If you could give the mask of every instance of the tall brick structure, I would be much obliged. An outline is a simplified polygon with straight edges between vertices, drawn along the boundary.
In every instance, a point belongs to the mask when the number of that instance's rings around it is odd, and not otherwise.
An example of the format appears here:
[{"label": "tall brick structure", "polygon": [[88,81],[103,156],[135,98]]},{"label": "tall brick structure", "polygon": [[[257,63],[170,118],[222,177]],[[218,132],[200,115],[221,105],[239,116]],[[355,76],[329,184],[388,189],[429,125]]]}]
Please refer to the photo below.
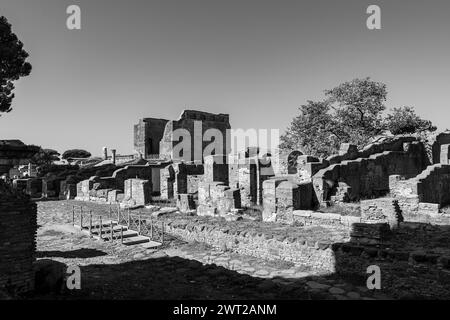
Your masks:
[{"label": "tall brick structure", "polygon": [[35,259],[37,220],[37,208],[35,203],[31,201],[29,197],[24,194],[19,193],[15,193],[3,184],[0,184],[0,290],[4,290],[12,294],[18,294],[27,292],[33,290],[34,286],[34,280],[33,263]]},{"label": "tall brick structure", "polygon": [[[206,147],[213,142],[221,145],[220,150],[216,150],[215,154],[228,154],[227,145],[230,126],[228,114],[216,114],[193,110],[184,110],[178,120],[170,120],[151,118],[146,118],[142,119],[134,127],[134,145],[135,151],[147,159],[156,157],[173,160],[196,161],[203,161],[203,153]],[[186,154],[177,154],[173,149],[180,143],[186,143]],[[190,141],[184,141],[177,136],[175,132],[180,133],[182,132],[190,135]],[[222,141],[215,140],[216,135],[221,135]],[[211,139],[210,134],[214,136]]]}]

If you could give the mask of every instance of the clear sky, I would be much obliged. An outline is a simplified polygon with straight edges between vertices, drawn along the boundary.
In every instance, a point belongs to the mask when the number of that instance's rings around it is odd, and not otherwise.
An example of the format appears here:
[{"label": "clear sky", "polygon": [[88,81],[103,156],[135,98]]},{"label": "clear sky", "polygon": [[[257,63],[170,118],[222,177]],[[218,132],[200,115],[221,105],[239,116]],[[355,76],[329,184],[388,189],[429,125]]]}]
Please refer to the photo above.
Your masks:
[{"label": "clear sky", "polygon": [[[133,152],[133,125],[142,117],[176,119],[184,108],[229,114],[232,128],[277,128],[283,131],[297,113],[297,107],[307,101],[322,98],[324,90],[357,77],[367,77],[386,83],[389,91],[387,107],[414,106],[420,115],[431,120],[442,130],[450,126],[450,0],[397,0],[393,1],[335,0],[288,1],[282,0],[130,0],[124,1],[100,0],[0,0],[0,14],[7,17],[30,55],[33,70],[31,75],[17,82],[13,111],[0,117],[0,139],[18,139],[62,152],[71,148],[84,148],[98,156],[103,146],[117,149],[120,154]],[[367,30],[366,25],[366,9],[371,3],[381,6],[382,30]],[[77,3],[81,9],[82,30],[66,29],[66,7]]]}]

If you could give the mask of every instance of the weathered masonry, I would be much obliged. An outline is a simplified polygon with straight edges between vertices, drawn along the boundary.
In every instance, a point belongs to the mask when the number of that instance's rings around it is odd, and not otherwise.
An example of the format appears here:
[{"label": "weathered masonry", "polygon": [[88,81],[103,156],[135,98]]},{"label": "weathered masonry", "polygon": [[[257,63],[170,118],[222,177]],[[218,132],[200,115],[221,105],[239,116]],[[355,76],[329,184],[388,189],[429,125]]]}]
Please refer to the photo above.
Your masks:
[{"label": "weathered masonry", "polygon": [[[227,149],[228,137],[230,126],[228,114],[214,114],[200,111],[190,110],[184,110],[178,120],[170,120],[150,118],[141,119],[134,127],[134,145],[135,151],[146,159],[158,158],[172,160],[199,161],[203,161],[203,153],[206,147],[213,142],[221,145],[221,150],[215,150],[215,154],[228,154]],[[180,154],[173,149],[179,144],[185,144],[186,148],[184,151],[190,154]],[[179,135],[188,135],[191,141],[185,141]],[[220,136],[224,141],[215,141]]]},{"label": "weathered masonry", "polygon": [[0,290],[4,290],[12,294],[18,294],[31,291],[34,287],[34,278],[33,263],[35,259],[37,220],[37,208],[35,203],[30,201],[29,197],[23,194],[10,191],[5,185],[0,184]]}]

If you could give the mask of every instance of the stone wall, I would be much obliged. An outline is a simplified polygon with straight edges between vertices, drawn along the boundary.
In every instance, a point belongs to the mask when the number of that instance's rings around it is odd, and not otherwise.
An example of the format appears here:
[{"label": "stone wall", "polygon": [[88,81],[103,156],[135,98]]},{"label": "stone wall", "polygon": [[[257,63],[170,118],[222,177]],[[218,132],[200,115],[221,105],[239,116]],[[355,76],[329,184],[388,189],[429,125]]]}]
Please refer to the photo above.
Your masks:
[{"label": "stone wall", "polygon": [[444,144],[442,145],[441,146],[440,159],[440,163],[443,164],[450,164],[450,144]]},{"label": "stone wall", "polygon": [[228,185],[229,181],[228,159],[226,155],[220,154],[222,155],[210,155],[204,158],[204,175],[205,173],[204,179],[205,181],[216,182],[221,182]]},{"label": "stone wall", "polygon": [[441,159],[441,151],[442,145],[449,144],[450,144],[450,132],[446,131],[439,134],[433,139],[432,148],[432,154],[433,164],[437,164],[440,163]]},{"label": "stone wall", "polygon": [[423,222],[435,224],[450,224],[450,215],[440,211],[441,207],[445,206],[450,204],[450,196],[448,190],[450,190],[450,165],[442,164],[434,164],[426,168],[422,173],[415,177],[410,179],[406,179],[402,176],[396,175],[390,177],[390,187],[392,196],[397,200],[405,221],[410,221]]},{"label": "stone wall", "polygon": [[[348,201],[378,197],[385,195],[389,192],[389,175],[399,174],[409,177],[415,176],[424,170],[428,162],[423,144],[419,142],[404,143],[404,151],[386,151],[382,153],[372,155],[368,158],[361,158],[332,165],[325,169],[320,170],[313,178],[314,189],[318,200],[321,205],[326,205],[333,200],[337,201],[341,200]],[[333,199],[330,197],[337,196]]]},{"label": "stone wall", "polygon": [[56,178],[53,177],[49,178],[42,178],[42,197],[45,198],[52,198],[59,197],[60,191],[60,182],[63,180]]},{"label": "stone wall", "polygon": [[77,185],[74,183],[69,183],[65,180],[64,180],[60,182],[60,194],[59,198],[62,199],[68,200],[71,199],[75,199],[75,198],[77,195]]},{"label": "stone wall", "polygon": [[37,208],[35,203],[31,202],[27,196],[21,196],[8,192],[5,187],[0,186],[0,289],[15,294],[25,293],[34,289],[34,278],[33,263],[35,259],[37,220]]},{"label": "stone wall", "polygon": [[261,205],[263,202],[263,182],[274,176],[274,171],[272,165],[271,158],[257,155],[255,156],[247,156],[250,152],[241,153],[228,156],[228,183],[230,187],[240,189],[242,206],[245,207],[251,207],[255,205]]},{"label": "stone wall", "polygon": [[182,213],[190,213],[195,211],[196,207],[193,195],[191,194],[178,194],[177,199],[177,206],[178,210]]},{"label": "stone wall", "polygon": [[[219,135],[222,141],[215,141],[218,147],[214,154],[229,154],[229,132],[230,126],[229,119],[229,115],[225,114],[215,114],[192,110],[184,110],[179,119],[170,121],[166,124],[163,136],[160,143],[160,156],[167,159],[189,161],[199,161],[203,162],[203,154],[206,148],[212,143],[208,136],[204,138],[206,132],[215,133],[214,137],[217,139]],[[178,141],[178,137],[172,135],[173,133],[181,130],[185,130],[184,133],[190,136],[189,141]],[[173,150],[179,143],[183,143],[185,154],[179,154]]]},{"label": "stone wall", "polygon": [[392,229],[398,226],[399,222],[403,221],[402,211],[400,207],[397,199],[393,198],[381,198],[375,199],[365,200],[361,201],[361,221],[367,223],[373,222],[382,223],[388,223]]},{"label": "stone wall", "polygon": [[188,162],[186,163],[182,162],[172,164],[160,170],[160,194],[162,199],[175,199],[177,194],[194,193],[198,192],[198,184],[203,179],[204,169],[203,165],[195,162]]},{"label": "stone wall", "polygon": [[349,228],[352,224],[361,222],[361,218],[356,216],[347,216],[339,214],[333,213],[326,213],[309,210],[293,210],[293,221],[295,225],[306,226],[343,226]]},{"label": "stone wall", "polygon": [[306,209],[312,209],[314,201],[313,200],[313,192],[312,183],[308,182],[296,183],[285,177],[276,177],[263,182],[263,221],[293,223],[294,221],[293,213],[295,210]]},{"label": "stone wall", "polygon": [[147,180],[137,179],[127,179],[125,182],[125,190],[123,202],[130,206],[136,206],[149,204],[151,201],[152,187],[151,182]]},{"label": "stone wall", "polygon": [[204,223],[200,221],[195,221],[187,222],[182,220],[178,221],[175,220],[168,223],[165,231],[188,242],[202,242],[221,249],[225,248],[234,252],[259,258],[269,260],[282,260],[305,266],[314,268],[318,271],[325,271],[334,272],[335,268],[333,252],[331,248],[331,242],[326,242],[306,241],[300,237],[296,237],[278,234],[264,233],[259,232],[246,225],[238,223],[234,225],[228,224],[226,227],[221,225]]},{"label": "stone wall", "polygon": [[170,165],[160,170],[160,195],[162,199],[173,199],[174,197],[175,170],[173,166],[173,165]]},{"label": "stone wall", "polygon": [[140,122],[134,126],[134,148],[136,153],[141,154],[145,158],[149,158],[155,155],[159,154],[159,145],[160,141],[163,137],[164,131],[168,120],[162,119],[149,118],[145,118],[138,121]]},{"label": "stone wall", "polygon": [[152,166],[148,164],[144,165],[132,165],[124,167],[115,171],[112,176],[115,180],[115,188],[122,190],[124,189],[124,184],[125,180],[129,179],[136,178],[152,181]]},{"label": "stone wall", "polygon": [[21,192],[26,193],[27,185],[27,180],[29,179],[17,179],[13,180],[13,189],[17,191],[17,192]]},{"label": "stone wall", "polygon": [[232,189],[221,182],[200,182],[198,189],[198,201],[197,214],[200,216],[208,216],[225,215],[231,212],[232,209],[237,209],[241,208],[240,194],[239,189]]},{"label": "stone wall", "polygon": [[26,193],[32,197],[33,198],[38,198],[42,196],[42,179],[40,178],[29,178],[31,179],[27,179],[27,186]]}]

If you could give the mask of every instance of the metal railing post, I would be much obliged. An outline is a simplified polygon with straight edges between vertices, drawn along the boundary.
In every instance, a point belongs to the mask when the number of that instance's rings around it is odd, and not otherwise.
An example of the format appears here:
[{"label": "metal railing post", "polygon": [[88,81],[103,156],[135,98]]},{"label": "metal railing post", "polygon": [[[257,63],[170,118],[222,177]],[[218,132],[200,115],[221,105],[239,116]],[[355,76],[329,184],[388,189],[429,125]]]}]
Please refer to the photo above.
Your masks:
[{"label": "metal railing post", "polygon": [[128,207],[128,212],[127,223],[129,229],[130,227],[130,210]]},{"label": "metal railing post", "polygon": [[138,232],[139,236],[141,233],[141,215],[139,215],[138,218],[139,219]]},{"label": "metal railing post", "polygon": [[90,209],[89,214],[89,234],[92,235],[92,212]]},{"label": "metal railing post", "polygon": [[123,227],[121,224],[121,242],[123,245]]},{"label": "metal railing post", "polygon": [[110,240],[113,241],[113,223],[111,219],[110,223],[110,227],[111,231]]},{"label": "metal railing post", "polygon": [[83,208],[84,207],[80,206],[80,227],[82,230],[82,224],[83,220],[82,216],[83,218]]},{"label": "metal railing post", "polygon": [[72,206],[72,224],[74,227],[75,223],[75,206]]},{"label": "metal railing post", "polygon": [[164,221],[162,221],[162,244],[164,244]]},{"label": "metal railing post", "polygon": [[153,239],[153,220],[151,217],[150,224],[151,229],[150,232],[150,237],[152,241]]},{"label": "metal railing post", "polygon": [[101,240],[102,238],[102,228],[103,230],[102,221],[102,216],[99,217],[100,222],[99,231],[99,236]]}]

